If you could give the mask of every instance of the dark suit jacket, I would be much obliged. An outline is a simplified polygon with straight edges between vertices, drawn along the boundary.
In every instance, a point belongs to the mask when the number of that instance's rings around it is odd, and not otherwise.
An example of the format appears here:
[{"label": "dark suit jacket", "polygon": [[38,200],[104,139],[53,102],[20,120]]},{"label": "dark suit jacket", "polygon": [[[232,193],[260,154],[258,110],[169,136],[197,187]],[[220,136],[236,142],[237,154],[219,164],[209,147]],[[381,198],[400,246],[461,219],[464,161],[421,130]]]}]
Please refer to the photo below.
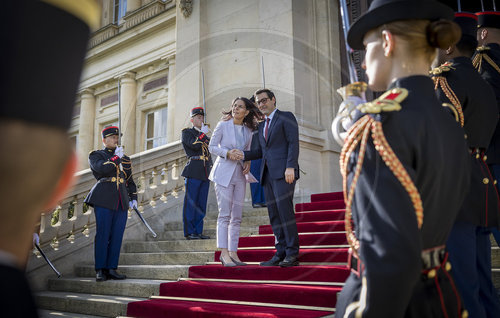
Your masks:
[{"label": "dark suit jacket", "polygon": [[284,111],[276,110],[270,125],[268,132],[268,140],[266,141],[264,137],[264,133],[265,121],[261,122],[258,127],[258,133],[253,136],[258,139],[258,143],[252,143],[252,147],[257,146],[249,151],[245,151],[245,160],[252,160],[262,158],[262,162],[260,176],[260,180],[263,180],[264,169],[267,167],[269,175],[272,179],[277,179],[284,178],[285,168],[294,168],[295,172],[295,178],[299,179],[299,167],[298,163],[299,149],[298,123],[293,113]]},{"label": "dark suit jacket", "polygon": [[18,269],[4,264],[0,264],[0,277],[2,284],[0,290],[0,311],[2,317],[6,317],[33,318],[38,316],[36,305],[28,282],[26,278],[25,273]]}]

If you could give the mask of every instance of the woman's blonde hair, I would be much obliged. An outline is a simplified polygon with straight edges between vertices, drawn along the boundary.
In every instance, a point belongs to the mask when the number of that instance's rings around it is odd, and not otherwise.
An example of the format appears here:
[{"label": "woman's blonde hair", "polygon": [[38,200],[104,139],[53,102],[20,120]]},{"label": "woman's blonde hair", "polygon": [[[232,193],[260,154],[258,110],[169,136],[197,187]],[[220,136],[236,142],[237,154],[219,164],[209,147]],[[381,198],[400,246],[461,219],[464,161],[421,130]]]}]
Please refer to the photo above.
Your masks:
[{"label": "woman's blonde hair", "polygon": [[461,29],[456,23],[446,20],[442,20],[431,22],[428,20],[411,19],[409,20],[402,20],[389,23],[382,25],[375,30],[380,33],[384,30],[390,31],[392,34],[397,36],[408,44],[408,53],[415,57],[423,55],[430,63],[434,60],[436,53],[436,48],[445,49],[455,44],[460,40],[461,34]]}]

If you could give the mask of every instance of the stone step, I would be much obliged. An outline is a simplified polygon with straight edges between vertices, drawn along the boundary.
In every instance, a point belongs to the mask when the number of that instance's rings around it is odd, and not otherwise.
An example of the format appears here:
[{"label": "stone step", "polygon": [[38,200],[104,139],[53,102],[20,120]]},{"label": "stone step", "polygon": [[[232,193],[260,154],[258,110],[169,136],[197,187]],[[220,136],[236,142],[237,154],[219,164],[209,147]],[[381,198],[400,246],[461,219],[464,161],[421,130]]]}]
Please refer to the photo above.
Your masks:
[{"label": "stone step", "polygon": [[[269,218],[266,214],[265,216],[249,216],[251,217],[243,216],[242,219],[241,226],[252,226],[269,225],[270,223]],[[216,226],[217,224],[217,220],[215,219],[210,219],[205,221],[204,226],[208,227],[206,228],[211,228]]]},{"label": "stone step", "polygon": [[38,313],[39,314],[39,318],[56,318],[60,317],[65,318],[101,318],[105,316],[97,316],[85,314],[79,314],[75,313],[58,311],[52,310],[39,310]]},{"label": "stone step", "polygon": [[157,241],[145,241],[129,242],[125,242],[123,246],[123,251],[126,253],[140,253],[163,252],[183,251],[185,252],[208,251],[215,251],[216,247],[216,242],[215,237],[213,239],[195,240],[187,240],[183,239],[179,240]]},{"label": "stone step", "polygon": [[66,312],[71,312],[79,314],[94,315],[107,317],[126,316],[127,305],[129,302],[146,300],[146,298],[119,296],[108,295],[86,294],[62,292],[44,291],[35,294],[37,304],[40,309],[47,309]]},{"label": "stone step", "polygon": [[492,269],[493,268],[500,268],[500,248],[497,246],[493,246],[491,249]]},{"label": "stone step", "polygon": [[120,257],[120,264],[127,265],[202,265],[208,262],[214,261],[215,250],[213,251],[200,251],[192,253],[180,252],[145,253],[122,253]]},{"label": "stone step", "polygon": [[[181,240],[185,240],[183,229],[181,224],[177,230],[167,230],[163,232],[157,232],[158,236],[157,238],[154,238],[150,235],[146,235],[145,241],[158,241]],[[258,225],[251,227],[240,227],[240,236],[244,236],[255,235],[259,233]],[[216,229],[214,224],[212,228],[204,227],[203,234],[211,237],[212,238],[216,238]]]},{"label": "stone step", "polygon": [[142,297],[146,298],[152,295],[159,295],[159,287],[161,283],[171,282],[171,280],[134,279],[118,280],[110,280],[103,282],[96,282],[94,277],[90,278],[77,277],[79,278],[69,278],[49,279],[48,284],[49,291],[67,292],[91,294],[110,295],[138,297]]},{"label": "stone step", "polygon": [[500,268],[493,268],[492,271],[492,277],[493,283],[495,287],[499,292],[500,294]]},{"label": "stone step", "polygon": [[[185,278],[188,277],[189,265],[165,265],[119,265],[119,272],[128,276],[128,278],[135,279],[145,279],[168,280],[176,280],[181,277]],[[75,274],[80,277],[84,277],[95,278],[95,272],[94,265],[80,264],[75,267]]]}]

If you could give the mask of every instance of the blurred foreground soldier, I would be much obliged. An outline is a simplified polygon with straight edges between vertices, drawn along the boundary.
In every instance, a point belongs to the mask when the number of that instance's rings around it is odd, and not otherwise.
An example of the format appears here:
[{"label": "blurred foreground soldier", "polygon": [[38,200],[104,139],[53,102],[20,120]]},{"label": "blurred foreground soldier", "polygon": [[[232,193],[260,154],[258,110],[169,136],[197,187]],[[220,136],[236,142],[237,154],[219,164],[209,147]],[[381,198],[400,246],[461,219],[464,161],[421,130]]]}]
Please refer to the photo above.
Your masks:
[{"label": "blurred foreground soldier", "polygon": [[77,90],[91,26],[95,27],[99,20],[99,7],[95,1],[81,0],[67,7],[60,1],[5,1],[0,12],[2,48],[0,52],[1,75],[0,126],[0,207],[0,309],[2,317],[37,317],[36,307],[23,271],[32,245],[33,231],[40,218],[40,212],[50,209],[61,199],[71,182],[76,166],[76,157],[66,134],[70,124]]},{"label": "blurred foreground soldier", "polygon": [[341,172],[344,178],[346,209],[345,217],[347,237],[350,247],[349,262],[351,273],[339,296],[336,308],[336,317],[461,317],[464,310],[451,278],[445,243],[469,185],[470,173],[470,162],[463,131],[437,99],[432,80],[427,75],[438,48],[448,48],[460,39],[460,29],[453,21],[453,9],[434,1],[406,0],[374,0],[366,13],[353,24],[348,33],[348,43],[354,49],[367,50],[363,64],[368,78],[368,86],[375,91],[388,90],[375,101],[359,105],[353,124],[348,133],[340,158]]},{"label": "blurred foreground soldier", "polygon": [[212,165],[212,160],[208,147],[210,139],[207,135],[210,130],[204,123],[204,112],[203,107],[196,107],[191,110],[190,115],[193,128],[186,128],[182,130],[182,142],[188,161],[182,173],[185,178],[185,194],[183,210],[184,235],[187,240],[200,239],[209,239],[210,237],[203,234],[203,220],[206,214],[206,207],[210,182],[208,178]]},{"label": "blurred foreground soldier", "polygon": [[83,201],[94,208],[96,221],[96,233],[94,246],[95,250],[95,259],[96,281],[100,282],[109,279],[121,280],[127,278],[116,271],[118,264],[123,235],[127,219],[127,212],[129,208],[137,208],[137,189],[132,177],[132,170],[130,158],[123,153],[123,148],[118,146],[119,136],[119,129],[115,126],[109,126],[102,130],[102,141],[105,148],[91,152],[89,156],[89,162],[90,168],[97,182]]},{"label": "blurred foreground soldier", "polygon": [[462,37],[455,46],[439,50],[438,59],[440,66],[431,71],[439,99],[453,108],[458,121],[465,131],[471,159],[471,179],[470,188],[448,239],[447,244],[454,277],[465,306],[471,317],[500,317],[500,303],[491,278],[491,247],[489,227],[499,225],[498,194],[487,163],[485,154],[498,121],[498,112],[494,91],[473,67],[471,58],[477,48],[477,17],[474,13],[458,12],[454,21],[462,28]]},{"label": "blurred foreground soldier", "polygon": [[[479,12],[475,14],[478,16],[478,26],[477,39],[480,45],[477,50],[476,54],[473,59],[474,65],[481,75],[492,87],[495,93],[499,114],[500,112],[500,12],[495,11],[491,12]],[[500,177],[500,121],[497,126],[487,152],[487,161],[494,176],[497,182],[497,188],[499,187]],[[495,228],[490,228],[498,244],[500,245],[500,232]]]}]

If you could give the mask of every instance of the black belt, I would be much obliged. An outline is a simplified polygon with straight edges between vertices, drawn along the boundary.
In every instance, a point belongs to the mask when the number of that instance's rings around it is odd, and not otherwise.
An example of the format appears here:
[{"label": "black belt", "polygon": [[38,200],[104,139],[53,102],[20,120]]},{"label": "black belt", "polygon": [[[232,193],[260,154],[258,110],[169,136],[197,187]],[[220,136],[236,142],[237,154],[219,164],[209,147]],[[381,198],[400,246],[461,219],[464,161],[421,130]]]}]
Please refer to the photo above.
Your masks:
[{"label": "black belt", "polygon": [[192,156],[188,158],[190,159],[188,160],[201,160],[205,161],[209,160],[208,156]]},{"label": "black belt", "polygon": [[352,248],[349,248],[348,257],[348,266],[349,270],[355,274],[356,274],[359,278],[362,273],[364,269],[364,265],[357,255],[353,253]]},{"label": "black belt", "polygon": [[[98,180],[98,182],[113,182],[113,183],[117,182],[117,178],[115,177],[103,177]],[[124,183],[124,179],[120,177],[118,180],[119,183]]]}]

